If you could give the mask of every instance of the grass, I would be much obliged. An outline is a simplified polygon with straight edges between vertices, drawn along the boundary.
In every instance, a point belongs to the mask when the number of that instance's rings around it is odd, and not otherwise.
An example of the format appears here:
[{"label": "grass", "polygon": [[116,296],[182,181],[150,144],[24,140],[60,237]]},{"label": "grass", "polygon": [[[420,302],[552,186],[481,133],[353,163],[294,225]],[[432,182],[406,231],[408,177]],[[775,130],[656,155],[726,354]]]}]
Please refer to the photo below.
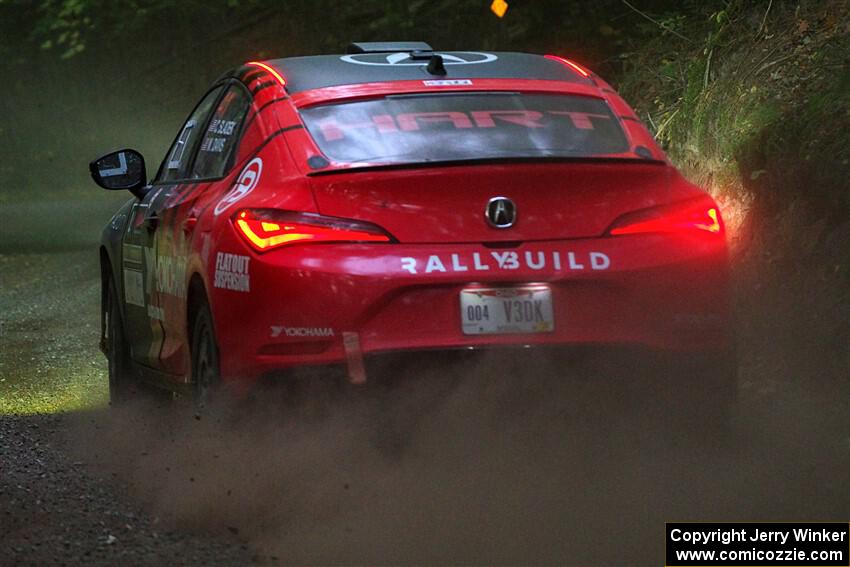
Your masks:
[{"label": "grass", "polygon": [[[749,192],[760,190],[751,183],[770,169],[780,179],[784,170],[797,168],[797,160],[833,163],[831,156],[850,154],[850,96],[850,70],[846,54],[850,52],[850,6],[843,0],[796,6],[776,1],[770,11],[742,0],[732,0],[723,11],[682,23],[684,36],[704,39],[684,42],[666,34],[625,57],[625,72],[619,87],[628,100],[634,103],[670,156],[693,180],[704,184],[716,194],[744,202],[753,200]],[[829,195],[811,196],[848,209],[850,202],[838,187],[828,187]]]},{"label": "grass", "polygon": [[32,371],[27,375],[20,374],[4,375],[0,380],[0,415],[27,415],[63,413],[105,407],[108,403],[108,390],[103,361],[93,361],[90,365],[67,368],[52,368],[46,371]]},{"label": "grass", "polygon": [[0,414],[38,414],[64,412],[103,406],[108,400],[106,361],[98,349],[99,318],[99,284],[95,244],[81,251],[62,250],[61,239],[56,239],[53,252],[0,254]]}]

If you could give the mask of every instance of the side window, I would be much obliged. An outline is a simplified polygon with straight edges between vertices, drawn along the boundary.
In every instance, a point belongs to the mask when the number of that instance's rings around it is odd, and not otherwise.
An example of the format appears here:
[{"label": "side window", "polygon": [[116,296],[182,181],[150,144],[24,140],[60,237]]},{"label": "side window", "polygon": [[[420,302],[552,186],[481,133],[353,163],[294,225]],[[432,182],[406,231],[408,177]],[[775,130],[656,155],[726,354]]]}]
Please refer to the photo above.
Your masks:
[{"label": "side window", "polygon": [[187,178],[190,159],[201,137],[199,133],[206,121],[223,87],[219,87],[209,92],[198,105],[184,125],[166,157],[166,161],[160,171],[157,181],[173,181]]},{"label": "side window", "polygon": [[233,84],[223,96],[206,129],[194,162],[192,177],[196,179],[216,178],[223,176],[229,165],[231,157],[237,145],[243,120],[245,119],[250,103],[250,98],[245,89]]},{"label": "side window", "polygon": [[185,153],[186,146],[196,125],[195,120],[189,120],[184,126],[175,144],[174,149],[170,154],[167,166],[167,170],[179,170],[183,157]]}]

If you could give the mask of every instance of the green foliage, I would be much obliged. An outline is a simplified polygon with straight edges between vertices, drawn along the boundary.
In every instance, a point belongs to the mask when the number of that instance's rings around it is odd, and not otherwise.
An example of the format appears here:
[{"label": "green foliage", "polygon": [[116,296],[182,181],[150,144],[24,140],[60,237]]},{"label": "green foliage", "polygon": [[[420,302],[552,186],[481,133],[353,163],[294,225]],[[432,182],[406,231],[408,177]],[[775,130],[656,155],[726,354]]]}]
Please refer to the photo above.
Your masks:
[{"label": "green foliage", "polygon": [[59,50],[63,59],[69,58],[82,52],[85,48],[83,37],[85,32],[92,27],[92,19],[88,12],[92,9],[92,3],[82,0],[43,0],[39,6],[41,14],[33,34],[36,38],[44,38],[40,45],[44,49],[55,49]]},{"label": "green foliage", "polygon": [[850,11],[846,2],[838,1],[805,8],[778,1],[755,8],[743,0],[734,0],[699,18],[663,20],[691,40],[687,41],[667,35],[649,42],[625,58],[620,91],[634,104],[672,158],[698,178],[733,181],[743,172],[746,181],[760,176],[766,163],[782,163],[784,159],[812,159],[816,152],[848,152],[848,69],[846,54],[850,52]]},{"label": "green foliage", "polygon": [[[31,37],[43,50],[56,50],[64,60],[83,52],[93,36],[108,40],[136,33],[163,17],[191,21],[199,14],[225,15],[248,11],[262,3],[256,0],[220,0],[216,2],[185,2],[170,0],[42,0],[37,5],[37,14]],[[24,4],[26,0],[5,0],[11,4]]]},{"label": "green foliage", "polygon": [[[152,27],[173,33],[176,28],[189,35],[203,36],[204,27],[186,25],[216,22],[235,27],[259,13],[266,14],[268,19],[295,22],[312,33],[302,52],[311,52],[351,40],[353,30],[360,39],[371,34],[380,39],[409,37],[432,39],[450,47],[473,44],[481,48],[515,48],[529,50],[551,50],[579,46],[590,54],[600,53],[603,59],[611,55],[603,46],[623,46],[632,38],[658,34],[660,27],[639,17],[620,0],[601,0],[591,3],[564,2],[560,0],[537,0],[533,3],[513,2],[506,18],[496,19],[489,11],[489,0],[412,0],[408,1],[364,0],[345,2],[334,0],[216,0],[206,2],[165,0],[41,0],[36,5],[23,0],[1,0],[0,5],[35,6],[31,39],[36,45],[67,58],[80,54],[93,41],[107,42],[141,33]],[[667,0],[662,3],[672,7],[659,16],[664,34],[684,28],[685,14],[692,10],[704,10],[704,4],[687,0],[683,3]]]},{"label": "green foliage", "polygon": [[[0,0],[0,63],[21,79],[10,87],[27,100],[33,98],[24,83],[50,72],[56,93],[43,88],[44,98],[61,96],[63,105],[77,109],[64,115],[72,117],[100,112],[90,98],[97,95],[100,105],[121,106],[121,99],[143,91],[149,99],[166,100],[168,109],[190,106],[199,91],[221,71],[247,59],[337,51],[350,40],[422,39],[441,49],[496,49],[559,53],[586,64],[616,84],[678,164],[706,176],[734,178],[742,164],[760,172],[763,153],[794,147],[807,156],[819,144],[846,155],[848,123],[848,88],[841,78],[847,71],[850,0],[834,0],[798,5],[786,0],[768,0],[756,3],[745,0],[600,0],[588,3],[541,0],[514,3],[503,20],[489,13],[489,0],[412,0],[408,1],[264,0]],[[70,77],[88,77],[94,68],[114,82],[101,92],[92,85],[75,94],[59,86]],[[61,136],[55,136],[56,148],[42,142],[16,148],[21,155],[58,153]],[[67,136],[91,129],[64,119],[51,122],[50,131],[65,127]],[[10,96],[5,115],[10,129],[23,118],[13,110]],[[181,92],[170,87],[180,77]],[[42,116],[33,108],[34,123]]]}]

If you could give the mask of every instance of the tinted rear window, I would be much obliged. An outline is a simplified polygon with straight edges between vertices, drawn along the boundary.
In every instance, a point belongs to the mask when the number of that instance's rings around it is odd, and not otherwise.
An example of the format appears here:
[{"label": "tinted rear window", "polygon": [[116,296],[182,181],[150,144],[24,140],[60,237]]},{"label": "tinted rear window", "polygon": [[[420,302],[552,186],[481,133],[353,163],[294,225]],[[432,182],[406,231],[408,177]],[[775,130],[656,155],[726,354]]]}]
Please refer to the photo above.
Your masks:
[{"label": "tinted rear window", "polygon": [[321,150],[330,160],[341,163],[409,163],[497,158],[604,157],[629,152],[629,144],[616,118],[603,100],[586,97],[559,95],[534,95],[511,93],[470,93],[387,97],[380,99],[311,107],[300,110],[305,125]]}]

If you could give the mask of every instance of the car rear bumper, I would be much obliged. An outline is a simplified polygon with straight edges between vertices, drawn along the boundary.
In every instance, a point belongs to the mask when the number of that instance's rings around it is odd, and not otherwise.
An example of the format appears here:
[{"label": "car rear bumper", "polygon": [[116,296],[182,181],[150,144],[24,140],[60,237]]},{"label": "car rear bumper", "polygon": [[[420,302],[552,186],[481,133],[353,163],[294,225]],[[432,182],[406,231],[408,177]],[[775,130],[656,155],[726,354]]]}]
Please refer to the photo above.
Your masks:
[{"label": "car rear bumper", "polygon": [[[732,335],[728,304],[728,263],[725,243],[715,236],[681,236],[637,235],[624,237],[524,243],[511,248],[468,244],[306,245],[287,247],[261,255],[238,252],[251,260],[241,264],[248,286],[217,273],[223,265],[213,265],[210,275],[213,309],[220,346],[222,371],[225,376],[254,377],[278,369],[309,364],[333,364],[347,361],[343,337],[355,337],[362,355],[402,351],[530,345],[634,345],[657,350],[714,352],[728,349]],[[464,288],[513,286],[539,282],[551,288],[555,326],[552,332],[497,335],[464,335],[461,325],[460,294]]]}]

